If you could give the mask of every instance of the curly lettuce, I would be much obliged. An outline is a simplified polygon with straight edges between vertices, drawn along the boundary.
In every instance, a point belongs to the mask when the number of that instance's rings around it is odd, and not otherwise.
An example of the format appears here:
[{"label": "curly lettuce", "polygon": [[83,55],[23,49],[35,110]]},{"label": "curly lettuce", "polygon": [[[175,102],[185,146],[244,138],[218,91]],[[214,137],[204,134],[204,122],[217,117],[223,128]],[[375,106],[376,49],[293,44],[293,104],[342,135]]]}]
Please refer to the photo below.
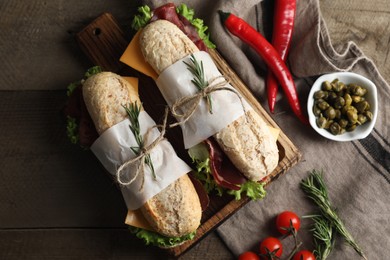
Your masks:
[{"label": "curly lettuce", "polygon": [[247,194],[245,195],[253,200],[263,199],[266,195],[266,191],[264,188],[264,184],[260,182],[255,182],[250,180],[245,183],[240,185],[240,190],[230,190],[226,192],[229,194],[235,196],[236,201],[241,199],[241,194]]},{"label": "curly lettuce", "polygon": [[216,184],[212,175],[210,164],[209,152],[206,145],[203,143],[199,143],[201,144],[196,145],[188,150],[188,153],[192,160],[192,161],[196,168],[195,174],[194,174],[196,178],[202,182],[205,189],[207,193],[212,193],[210,192],[215,191],[217,195],[222,196],[224,192],[224,189]]},{"label": "curly lettuce", "polygon": [[243,184],[237,185],[241,188],[238,190],[229,190],[222,187],[218,186],[213,177],[210,166],[210,155],[206,144],[202,143],[196,145],[188,150],[189,155],[196,168],[195,177],[202,182],[207,193],[214,191],[216,191],[217,195],[222,196],[224,192],[231,195],[235,197],[236,200],[240,200],[242,198],[242,194],[244,194],[251,199],[254,200],[262,199],[266,196],[266,192],[264,188],[264,183],[251,181],[249,180]]},{"label": "curly lettuce", "polygon": [[181,237],[167,237],[152,231],[147,230],[131,226],[130,225],[129,229],[136,237],[143,240],[146,245],[152,245],[164,248],[167,248],[176,246],[186,241],[191,240],[195,237],[196,233],[196,231],[193,232],[187,235],[185,235]]},{"label": "curly lettuce", "polygon": [[[79,143],[79,131],[78,120],[75,118],[68,115],[67,114],[66,121],[66,130],[68,138],[72,144],[76,144]],[[90,68],[85,72],[84,77],[82,80],[71,83],[67,86],[67,91],[66,93],[68,97],[70,97],[78,86],[82,85],[83,81],[84,81],[90,77],[101,72],[102,72],[102,68],[99,66],[95,66]]]},{"label": "curly lettuce", "polygon": [[186,18],[195,28],[199,36],[207,47],[213,49],[217,47],[214,43],[213,44],[209,38],[209,34],[205,32],[208,30],[208,27],[205,25],[203,20],[198,18],[194,18],[195,13],[193,9],[188,8],[188,6],[182,3],[182,4],[176,7],[176,12]]},{"label": "curly lettuce", "polygon": [[138,30],[142,28],[148,24],[152,16],[152,12],[149,6],[145,5],[140,7],[137,10],[139,14],[135,15],[133,20],[131,26],[134,30]]}]

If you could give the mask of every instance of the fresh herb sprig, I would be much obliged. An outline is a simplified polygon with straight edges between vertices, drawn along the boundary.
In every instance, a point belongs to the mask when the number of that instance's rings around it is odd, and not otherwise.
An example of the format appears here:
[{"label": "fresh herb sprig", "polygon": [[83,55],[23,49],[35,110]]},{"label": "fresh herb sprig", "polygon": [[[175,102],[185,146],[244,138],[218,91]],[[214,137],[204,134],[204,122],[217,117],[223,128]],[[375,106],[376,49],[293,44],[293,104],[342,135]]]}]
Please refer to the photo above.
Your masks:
[{"label": "fresh herb sprig", "polygon": [[[138,146],[139,147],[135,146],[129,148],[137,155],[139,155],[144,147],[144,140],[142,134],[139,132],[141,131],[139,121],[139,115],[141,111],[142,105],[138,105],[137,102],[133,102],[135,103],[130,103],[128,106],[124,105],[123,106],[129,118],[131,124],[129,126],[130,129],[133,134],[138,145]],[[148,154],[144,156],[144,161],[146,165],[148,165],[152,173],[154,179],[156,179],[156,176],[153,164],[151,158],[149,154]]]},{"label": "fresh herb sprig", "polygon": [[348,244],[352,246],[359,255],[365,259],[367,259],[362,250],[348,231],[345,226],[343,222],[340,218],[335,210],[332,206],[328,195],[328,191],[326,186],[321,172],[313,170],[308,177],[301,182],[301,187],[308,197],[314,201],[319,208],[323,217],[324,217],[328,220],[330,225],[341,235],[342,235]]},{"label": "fresh herb sprig", "polygon": [[[209,83],[208,82],[205,78],[203,63],[201,60],[200,63],[199,63],[195,56],[191,53],[190,59],[190,63],[188,62],[183,61],[189,71],[193,74],[194,78],[191,81],[198,89],[200,91],[207,87],[208,87]],[[213,114],[212,107],[212,99],[209,93],[206,97],[207,101],[207,103],[210,114]]]},{"label": "fresh herb sprig", "polygon": [[319,214],[317,215],[313,215],[305,216],[305,218],[311,218],[314,222],[311,230],[313,234],[315,248],[313,253],[315,254],[317,260],[325,260],[329,255],[333,249],[335,238],[334,233],[334,229],[330,221],[321,215]]}]

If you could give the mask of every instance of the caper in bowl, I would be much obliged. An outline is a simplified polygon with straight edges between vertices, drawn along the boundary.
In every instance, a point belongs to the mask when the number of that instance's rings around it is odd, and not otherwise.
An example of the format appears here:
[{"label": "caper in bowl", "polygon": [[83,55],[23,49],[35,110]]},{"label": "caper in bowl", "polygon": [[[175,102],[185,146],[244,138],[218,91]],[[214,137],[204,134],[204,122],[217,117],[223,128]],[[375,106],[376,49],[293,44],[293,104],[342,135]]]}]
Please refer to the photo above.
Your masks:
[{"label": "caper in bowl", "polygon": [[376,86],[372,81],[358,74],[349,72],[338,72],[323,75],[317,79],[313,85],[309,94],[307,107],[310,125],[321,135],[329,139],[337,141],[350,141],[367,137],[374,127],[377,116],[378,106]]}]

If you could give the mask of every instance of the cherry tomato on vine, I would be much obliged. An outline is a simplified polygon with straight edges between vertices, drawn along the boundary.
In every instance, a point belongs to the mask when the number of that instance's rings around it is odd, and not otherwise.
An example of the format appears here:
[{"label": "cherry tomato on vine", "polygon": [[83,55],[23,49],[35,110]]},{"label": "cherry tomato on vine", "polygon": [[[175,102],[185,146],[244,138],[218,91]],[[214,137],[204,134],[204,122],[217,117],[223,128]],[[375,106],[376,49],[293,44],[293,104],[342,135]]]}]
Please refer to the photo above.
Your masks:
[{"label": "cherry tomato on vine", "polygon": [[260,253],[262,257],[262,259],[269,259],[267,260],[278,259],[282,254],[282,250],[283,252],[281,241],[278,239],[274,237],[266,237],[260,244]]},{"label": "cherry tomato on vine", "polygon": [[240,255],[239,254],[238,260],[260,260],[259,254],[258,256],[256,253],[250,251],[246,251],[248,252],[245,252]]},{"label": "cherry tomato on vine", "polygon": [[288,211],[284,211],[277,216],[276,221],[276,226],[278,230],[281,234],[291,234],[294,230],[292,229],[295,229],[295,233],[299,230],[300,226],[300,218],[294,212]]},{"label": "cherry tomato on vine", "polygon": [[316,259],[313,253],[307,250],[302,250],[300,251],[295,254],[294,253],[293,260],[314,260]]}]

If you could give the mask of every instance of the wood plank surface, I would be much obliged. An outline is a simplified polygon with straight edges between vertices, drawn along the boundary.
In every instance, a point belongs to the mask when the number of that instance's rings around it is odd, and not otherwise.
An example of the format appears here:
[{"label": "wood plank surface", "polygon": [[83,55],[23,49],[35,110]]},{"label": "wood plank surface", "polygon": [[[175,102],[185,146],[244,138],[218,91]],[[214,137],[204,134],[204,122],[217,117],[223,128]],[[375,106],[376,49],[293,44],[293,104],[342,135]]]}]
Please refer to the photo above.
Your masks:
[{"label": "wood plank surface", "polygon": [[[131,17],[140,1],[116,0],[109,1],[43,0],[0,1],[0,181],[0,259],[161,259],[164,252],[156,248],[145,247],[131,237],[123,226],[123,219],[119,212],[125,212],[125,206],[118,191],[96,162],[95,158],[69,144],[63,129],[64,125],[59,111],[65,100],[65,88],[68,83],[78,79],[91,64],[74,39],[75,34],[103,12],[112,12],[126,33],[127,38],[131,38],[129,27]],[[390,52],[390,6],[388,0],[359,1],[351,0],[321,1],[321,11],[327,24],[333,43],[340,46],[351,39],[375,62],[385,79],[390,83],[390,64],[387,59]],[[211,232],[208,236],[179,259],[235,259],[215,233]]]}]

